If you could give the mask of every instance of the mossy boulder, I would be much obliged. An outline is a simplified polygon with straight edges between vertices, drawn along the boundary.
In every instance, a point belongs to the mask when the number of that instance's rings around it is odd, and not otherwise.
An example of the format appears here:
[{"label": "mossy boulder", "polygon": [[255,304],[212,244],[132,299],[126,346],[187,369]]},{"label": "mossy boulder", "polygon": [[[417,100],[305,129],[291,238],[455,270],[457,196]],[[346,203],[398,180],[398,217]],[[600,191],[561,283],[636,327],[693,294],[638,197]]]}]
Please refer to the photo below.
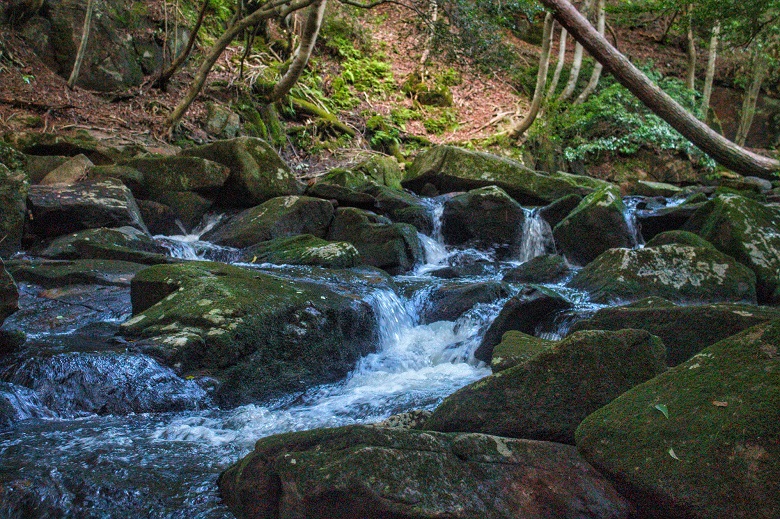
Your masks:
[{"label": "mossy boulder", "polygon": [[755,273],[732,258],[710,247],[695,247],[675,244],[633,250],[625,249],[612,249],[605,252],[575,275],[569,285],[590,292],[593,302],[605,303],[617,301],[627,302],[653,296],[665,298],[675,302],[702,303],[727,302],[756,303]]},{"label": "mossy boulder", "polygon": [[490,364],[494,347],[501,342],[503,335],[510,330],[516,330],[528,334],[533,334],[539,325],[545,323],[549,324],[559,312],[571,308],[572,304],[569,300],[552,290],[541,286],[531,285],[507,302],[491,324],[474,354],[475,358]]},{"label": "mossy boulder", "polygon": [[122,332],[128,337],[150,339],[148,351],[186,375],[207,374],[220,382],[215,395],[221,405],[232,406],[273,398],[289,392],[302,391],[314,385],[338,380],[350,371],[360,357],[373,351],[378,346],[377,323],[373,308],[354,290],[334,290],[323,284],[287,279],[247,269],[209,262],[190,262],[185,264],[150,267],[137,275],[130,286],[134,317],[122,325]]},{"label": "mossy boulder", "polygon": [[394,189],[400,190],[403,177],[403,173],[399,164],[396,158],[391,156],[380,154],[374,154],[370,157],[353,168],[352,168],[355,173],[363,175],[374,183]]},{"label": "mossy boulder", "polygon": [[570,214],[573,210],[577,208],[582,201],[583,197],[575,194],[571,194],[560,198],[551,203],[546,206],[542,207],[539,211],[540,216],[553,228]]},{"label": "mossy boulder", "polygon": [[407,223],[412,225],[421,232],[425,234],[431,234],[433,227],[432,215],[418,196],[400,190],[380,185],[370,185],[363,188],[363,192],[371,195],[376,201],[374,212],[387,216],[393,221],[399,223]]},{"label": "mossy boulder", "polygon": [[135,197],[146,195],[144,184],[144,174],[138,170],[129,166],[121,165],[104,165],[100,166],[94,166],[87,171],[86,176],[86,180],[103,180],[111,178],[118,180],[131,189]]},{"label": "mossy boulder", "polygon": [[[645,240],[649,240],[658,234],[683,228],[688,221],[705,202],[699,201],[694,203],[686,203],[679,205],[668,206],[659,208],[643,209],[638,209],[635,214],[636,220],[641,229],[642,235]],[[704,200],[706,203],[706,197],[702,194]]]},{"label": "mossy boulder", "polygon": [[[21,249],[26,215],[26,200],[29,188],[29,179],[24,169],[11,170],[0,162],[0,237],[4,237],[0,245],[0,256],[8,257]],[[0,153],[4,152],[0,148]]]},{"label": "mossy boulder", "polygon": [[759,301],[766,303],[780,304],[780,216],[780,208],[763,204],[744,197],[733,195],[725,195],[714,198],[699,209],[686,224],[684,229],[694,232],[710,242],[719,250],[733,257],[753,270],[757,276]]},{"label": "mossy boulder", "polygon": [[268,240],[302,234],[311,234],[320,238],[324,238],[333,218],[334,210],[331,203],[321,199],[303,196],[286,196],[271,199],[258,206],[245,210],[204,235],[203,239],[221,245],[243,248]]},{"label": "mossy boulder", "polygon": [[153,235],[180,235],[186,232],[186,229],[182,229],[177,222],[177,215],[171,208],[164,204],[148,200],[137,200],[137,204],[141,215],[149,231]]},{"label": "mossy boulder", "polygon": [[634,196],[657,197],[672,197],[682,193],[683,189],[674,185],[662,182],[658,182],[647,180],[636,180],[638,181],[628,183],[624,192],[628,195]]},{"label": "mossy boulder", "polygon": [[2,259],[0,257],[0,326],[9,315],[14,313],[18,308],[18,300],[19,294],[15,281],[6,269]]},{"label": "mossy boulder", "polygon": [[418,102],[422,105],[427,106],[447,107],[452,106],[453,102],[452,93],[448,85],[438,81],[424,81],[419,72],[414,72],[405,80],[401,87],[401,91]]},{"label": "mossy boulder", "polygon": [[149,266],[125,261],[96,259],[84,260],[34,260],[11,260],[6,262],[6,267],[16,280],[20,282],[28,282],[48,288],[53,288],[76,284],[85,284],[111,286],[129,286],[132,278],[139,272]]},{"label": "mossy boulder", "polygon": [[771,320],[780,319],[780,309],[740,304],[720,304],[685,306],[678,306],[668,300],[644,299],[630,305],[600,309],[591,318],[575,323],[570,332],[593,329],[604,330],[618,330],[622,328],[643,329],[661,338],[667,350],[666,358],[670,366],[674,366],[689,359],[706,347],[755,325]]},{"label": "mossy boulder", "polygon": [[307,188],[306,195],[327,200],[334,200],[341,206],[354,207],[367,210],[375,210],[377,207],[377,201],[373,196],[368,193],[357,191],[351,188],[325,182],[317,182]]},{"label": "mossy boulder", "polygon": [[522,363],[466,386],[444,400],[425,424],[425,429],[445,432],[462,431],[573,444],[575,429],[584,418],[631,388],[656,376],[666,370],[664,346],[660,340],[643,330],[627,330],[616,331],[587,331],[575,333]]},{"label": "mossy boulder", "polygon": [[50,172],[39,182],[43,185],[72,184],[86,179],[87,173],[94,165],[85,155],[81,154],[73,157]]},{"label": "mossy boulder", "polygon": [[165,205],[171,209],[175,215],[175,219],[179,221],[186,231],[191,231],[201,223],[205,214],[214,206],[213,202],[207,198],[195,192],[189,191],[182,191],[178,192],[168,191],[170,192],[159,193],[153,196],[154,201]]},{"label": "mossy boulder", "polygon": [[46,258],[67,260],[76,259],[96,259],[119,260],[145,264],[153,264],[166,263],[172,260],[168,255],[168,249],[156,243],[147,235],[132,227],[123,227],[114,229],[104,228],[86,230],[59,237],[50,243],[44,248],[34,251],[36,255]]},{"label": "mossy boulder", "polygon": [[401,519],[494,519],[510,517],[533,519],[614,519],[627,517],[631,506],[613,490],[597,472],[581,460],[573,447],[559,444],[501,438],[476,434],[446,434],[386,427],[353,425],[346,427],[289,433],[260,439],[251,453],[224,472],[218,480],[221,495],[228,508],[240,519],[289,519],[303,517],[314,519],[344,518]]},{"label": "mossy boulder", "polygon": [[503,283],[496,281],[471,282],[465,281],[456,281],[443,284],[431,290],[427,296],[421,314],[421,322],[426,323],[438,321],[455,321],[462,315],[479,303],[493,303],[509,296],[508,287]]},{"label": "mossy boulder", "polygon": [[637,243],[626,219],[626,208],[616,187],[611,186],[599,190],[585,197],[577,207],[553,229],[553,234],[561,252],[571,261],[585,266],[608,249],[633,246]]},{"label": "mossy boulder", "polygon": [[2,135],[2,140],[28,156],[49,156],[72,157],[83,153],[94,165],[110,165],[123,160],[123,150],[112,147],[103,142],[93,138],[87,134],[68,135],[51,133],[43,133],[31,131],[9,132]]},{"label": "mossy boulder", "polygon": [[506,272],[503,277],[503,281],[514,283],[527,283],[531,284],[548,283],[556,283],[567,277],[571,273],[571,268],[564,258],[559,255],[542,255],[534,258]]},{"label": "mossy boulder", "polygon": [[408,224],[394,224],[388,219],[367,211],[351,208],[338,208],[336,212],[327,237],[328,241],[340,241],[352,243],[358,250],[365,263],[382,269],[393,275],[407,272],[422,260],[423,256],[422,248],[415,228]]},{"label": "mossy boulder", "polygon": [[214,192],[224,185],[230,174],[230,169],[223,164],[199,157],[189,156],[150,156],[131,159],[123,164],[141,172],[143,176],[143,186],[150,193],[160,193],[172,191],[194,191],[204,193]]},{"label": "mossy boulder", "polygon": [[[777,412],[780,407],[780,321],[775,320],[751,328],[708,347],[686,362],[631,390],[586,418],[576,432],[577,449],[632,500],[647,518],[708,518],[769,519],[777,517],[780,488],[780,423]],[[661,405],[669,417],[658,410]]]},{"label": "mossy boulder", "polygon": [[344,242],[330,242],[308,234],[290,237],[279,238],[263,242],[244,249],[237,260],[241,262],[302,265],[310,265],[331,268],[350,268],[361,264],[361,258],[359,252],[352,244]]},{"label": "mossy boulder", "polygon": [[430,184],[442,193],[466,191],[492,185],[500,187],[521,204],[536,205],[543,205],[570,194],[577,194],[584,196],[608,183],[587,177],[558,172],[549,174],[534,171],[515,161],[490,154],[472,151],[450,146],[437,146],[417,156],[414,162],[405,172],[403,186],[418,193],[426,184]]},{"label": "mossy boulder", "polygon": [[502,247],[507,248],[520,242],[522,225],[526,217],[523,208],[502,189],[494,186],[489,186],[451,197],[445,201],[442,218],[442,234],[446,243],[454,245],[462,245],[466,244],[482,248]]},{"label": "mossy boulder", "polygon": [[687,246],[705,248],[715,248],[712,244],[699,236],[693,233],[686,231],[674,230],[676,231],[667,231],[656,235],[645,244],[646,248],[660,247],[658,246],[677,244]]},{"label": "mossy boulder", "polygon": [[218,141],[183,151],[181,155],[187,156],[200,157],[225,165],[230,169],[230,174],[223,189],[214,197],[218,204],[226,206],[251,207],[276,197],[301,194],[304,188],[281,158],[269,144],[261,139],[250,137],[238,137],[238,138]]},{"label": "mossy boulder", "polygon": [[510,330],[504,334],[500,343],[494,347],[490,364],[493,373],[497,373],[524,363],[528,361],[538,354],[546,350],[555,344],[555,341],[547,340],[539,338],[514,330]]}]

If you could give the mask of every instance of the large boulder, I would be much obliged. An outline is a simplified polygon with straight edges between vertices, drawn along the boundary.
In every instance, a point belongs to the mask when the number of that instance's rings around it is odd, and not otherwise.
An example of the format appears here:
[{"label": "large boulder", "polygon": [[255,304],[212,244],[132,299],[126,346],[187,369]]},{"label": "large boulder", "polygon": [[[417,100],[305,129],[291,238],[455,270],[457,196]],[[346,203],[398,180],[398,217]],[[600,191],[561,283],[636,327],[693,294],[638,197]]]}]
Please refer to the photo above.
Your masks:
[{"label": "large boulder", "polygon": [[512,517],[531,519],[614,519],[627,517],[631,507],[598,473],[581,460],[573,447],[553,443],[508,439],[476,434],[444,434],[385,427],[356,426],[291,433],[260,439],[250,454],[223,473],[218,483],[223,500],[239,519],[343,518],[402,519],[494,519]]},{"label": "large boulder", "polygon": [[489,186],[455,196],[445,201],[442,218],[442,234],[447,244],[458,245],[468,244],[483,248],[489,248],[499,246],[508,247],[520,243],[525,213],[522,207],[503,190],[494,186]]},{"label": "large boulder", "polygon": [[490,364],[494,347],[501,342],[503,335],[510,330],[515,330],[531,335],[536,331],[536,327],[543,323],[549,324],[557,313],[572,307],[572,303],[564,297],[549,289],[539,286],[532,285],[508,301],[488,329],[474,354],[475,358]]},{"label": "large boulder", "polygon": [[387,216],[394,222],[411,224],[421,232],[428,235],[432,234],[433,226],[432,216],[428,209],[418,197],[406,192],[381,185],[370,185],[363,189],[364,193],[371,195],[376,201],[374,212]]},{"label": "large boulder", "polygon": [[203,235],[203,239],[217,244],[241,248],[248,247],[267,240],[304,234],[310,234],[323,239],[333,218],[334,210],[332,204],[326,200],[302,196],[286,196],[271,199],[258,206],[245,210],[209,232]]},{"label": "large boulder", "polygon": [[631,388],[656,376],[666,370],[664,347],[660,340],[644,330],[628,330],[614,331],[586,331],[576,333],[538,353],[525,362],[466,386],[444,400],[424,425],[424,429],[445,432],[474,432],[519,438],[553,441],[573,444],[575,429],[584,418]]},{"label": "large boulder", "polygon": [[524,363],[528,361],[539,353],[546,350],[555,344],[555,341],[548,340],[536,337],[514,330],[510,330],[504,334],[500,343],[494,347],[491,360],[491,369],[494,374]]},{"label": "large boulder", "polygon": [[603,473],[618,485],[621,492],[635,502],[643,518],[684,519],[730,518],[741,519],[773,519],[777,517],[780,492],[780,425],[777,412],[780,407],[780,320],[756,326],[710,346],[686,362],[642,385],[634,388],[586,418],[576,432],[577,449]]},{"label": "large boulder", "polygon": [[[82,153],[95,165],[109,165],[122,160],[124,155],[128,151],[133,152],[133,149],[123,150],[109,146],[103,141],[95,139],[82,133],[76,136],[57,133],[42,133],[31,131],[27,132],[10,132],[3,134],[2,138],[5,142],[27,155],[27,160],[31,167],[30,175],[33,182],[37,183],[56,167]],[[36,160],[43,160],[49,166],[36,172],[33,166]]]},{"label": "large boulder", "polygon": [[6,318],[18,309],[18,298],[19,296],[18,289],[14,280],[6,269],[2,259],[0,257],[0,326]]},{"label": "large boulder", "polygon": [[249,137],[238,138],[218,141],[183,151],[181,155],[200,157],[222,164],[230,168],[230,175],[224,187],[215,200],[221,205],[245,207],[255,206],[275,197],[301,194],[304,188],[281,158],[269,144],[261,139]]},{"label": "large boulder", "polygon": [[554,228],[553,234],[561,252],[571,261],[585,266],[608,249],[623,247],[631,247],[636,245],[636,240],[626,218],[626,208],[616,187],[611,186],[599,190],[585,197],[576,208]]},{"label": "large boulder", "polygon": [[321,198],[328,200],[335,200],[338,206],[354,207],[367,210],[375,210],[377,207],[377,199],[368,193],[362,192],[346,187],[335,184],[324,182],[317,182],[306,189],[306,196]]},{"label": "large boulder", "polygon": [[559,255],[542,255],[531,259],[518,266],[507,271],[503,277],[503,281],[514,283],[534,284],[543,283],[556,283],[561,281],[569,275],[572,269],[563,257]]},{"label": "large boulder", "polygon": [[[190,231],[198,226],[202,222],[205,215],[214,205],[212,201],[195,192],[189,191],[182,191],[176,192],[170,191],[153,195],[154,201],[162,204],[171,209],[175,216],[174,221],[178,220],[181,225],[186,231]],[[176,234],[180,234],[183,231],[179,230]]]},{"label": "large boulder", "polygon": [[708,346],[760,323],[775,319],[780,319],[780,309],[739,304],[718,304],[687,306],[678,306],[664,299],[651,298],[642,300],[630,305],[600,309],[590,318],[576,323],[572,326],[571,332],[583,330],[618,330],[624,328],[643,329],[662,339],[667,351],[666,359],[671,367],[687,360]]},{"label": "large boulder", "polygon": [[352,244],[344,242],[330,242],[308,234],[270,240],[247,248],[242,251],[237,261],[251,263],[266,263],[296,265],[310,265],[331,268],[349,268],[358,266],[362,262],[359,252]]},{"label": "large boulder", "polygon": [[722,252],[733,257],[753,270],[757,276],[759,301],[766,303],[780,304],[780,216],[780,208],[763,204],[747,198],[735,195],[723,195],[715,198],[700,208],[686,224],[684,229],[695,232],[710,242]]},{"label": "large boulder", "polygon": [[489,154],[467,150],[450,146],[437,146],[419,155],[405,173],[403,186],[418,192],[427,184],[433,185],[441,193],[464,191],[494,185],[503,189],[513,198],[522,204],[533,205],[543,205],[570,194],[586,195],[608,183],[587,177],[562,173],[547,174],[534,171],[513,160]]},{"label": "large boulder", "polygon": [[431,290],[427,295],[420,317],[423,324],[438,321],[455,321],[463,314],[479,303],[493,303],[510,295],[507,285],[497,281],[470,282],[466,281],[457,281],[444,284]]},{"label": "large boulder", "polygon": [[153,193],[158,193],[172,191],[193,191],[203,193],[215,192],[224,185],[230,174],[230,169],[225,165],[202,158],[191,156],[150,156],[131,159],[123,164],[139,171],[143,174],[143,185],[146,190]]},{"label": "large boulder", "polygon": [[669,231],[681,229],[704,203],[702,202],[688,203],[657,208],[638,209],[635,214],[637,222],[641,229],[642,235],[645,240],[649,240],[658,234]]},{"label": "large boulder", "polygon": [[28,282],[47,288],[63,287],[67,285],[82,284],[108,286],[129,286],[132,278],[139,272],[145,269],[148,265],[124,261],[99,259],[91,260],[74,260],[70,261],[60,260],[24,259],[20,260],[11,260],[6,263],[7,269],[18,282]]},{"label": "large boulder", "polygon": [[0,236],[4,237],[0,245],[0,256],[8,257],[21,249],[26,215],[26,200],[29,187],[29,181],[26,174],[23,170],[12,171],[0,162]]},{"label": "large boulder", "polygon": [[677,244],[670,244],[634,250],[624,249],[609,249],[580,271],[571,281],[570,286],[590,292],[592,301],[602,303],[618,301],[627,302],[653,296],[665,298],[675,302],[702,303],[727,302],[756,303],[755,276],[752,271],[732,258],[710,247],[695,247]]},{"label": "large boulder", "polygon": [[122,227],[114,229],[103,228],[95,229],[88,229],[56,238],[44,248],[35,250],[35,254],[44,258],[69,260],[74,259],[97,259],[118,260],[148,264],[165,263],[172,259],[167,256],[168,249],[156,243],[146,234],[133,227]]},{"label": "large boulder", "polygon": [[38,236],[54,237],[90,228],[131,226],[148,233],[140,214],[140,211],[130,190],[114,178],[101,181],[89,181],[67,186],[49,186],[35,185],[30,187],[28,201],[32,217],[30,224],[31,231]]},{"label": "large boulder", "polygon": [[360,357],[374,350],[378,345],[375,310],[354,291],[337,291],[323,284],[285,279],[255,271],[210,262],[190,262],[185,264],[149,267],[132,280],[131,293],[134,317],[121,326],[128,337],[147,339],[148,351],[186,375],[207,374],[220,382],[215,395],[222,405],[239,405],[306,389],[316,384],[336,381],[350,371]]},{"label": "large boulder", "polygon": [[394,275],[409,271],[423,259],[423,251],[415,228],[408,224],[394,224],[388,219],[367,211],[351,208],[338,208],[328,233],[327,239],[331,241],[342,241],[352,243],[357,249],[366,264],[381,268]]}]

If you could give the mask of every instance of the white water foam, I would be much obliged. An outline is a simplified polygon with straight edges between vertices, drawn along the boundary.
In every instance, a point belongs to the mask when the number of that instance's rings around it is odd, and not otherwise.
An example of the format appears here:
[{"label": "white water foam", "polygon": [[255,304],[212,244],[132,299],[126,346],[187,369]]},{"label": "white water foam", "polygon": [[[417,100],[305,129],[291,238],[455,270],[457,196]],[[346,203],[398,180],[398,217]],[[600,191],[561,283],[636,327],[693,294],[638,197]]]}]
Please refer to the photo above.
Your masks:
[{"label": "white water foam", "polygon": [[520,262],[526,262],[536,257],[546,254],[553,254],[556,252],[554,240],[550,226],[545,219],[541,217],[538,209],[526,210],[525,219],[522,228],[522,233],[519,250],[515,255],[515,259]]},{"label": "white water foam", "polygon": [[161,234],[153,237],[161,245],[167,248],[172,257],[187,260],[216,260],[229,263],[236,255],[236,249],[221,246],[201,240],[202,236],[214,228],[222,219],[224,215],[220,214],[207,214],[199,225],[188,234],[166,236]]}]

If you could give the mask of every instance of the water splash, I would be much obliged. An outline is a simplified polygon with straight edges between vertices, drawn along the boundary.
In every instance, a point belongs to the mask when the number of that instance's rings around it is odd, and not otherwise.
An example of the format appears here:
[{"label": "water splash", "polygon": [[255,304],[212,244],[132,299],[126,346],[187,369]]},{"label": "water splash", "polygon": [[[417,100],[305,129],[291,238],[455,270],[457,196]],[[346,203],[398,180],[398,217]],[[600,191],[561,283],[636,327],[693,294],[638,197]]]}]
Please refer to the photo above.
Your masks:
[{"label": "water splash", "polygon": [[188,234],[166,236],[162,235],[154,236],[155,241],[169,250],[169,254],[175,258],[190,260],[199,260],[218,261],[230,264],[238,258],[238,249],[220,246],[200,239],[202,236],[211,230],[223,219],[224,215],[211,213],[205,215],[202,222]]},{"label": "water splash", "polygon": [[554,254],[556,251],[554,240],[550,226],[545,219],[541,217],[538,207],[533,209],[526,209],[525,219],[522,228],[522,233],[520,241],[519,249],[513,258],[521,262],[526,262],[536,257],[548,254]]},{"label": "water splash", "polygon": [[625,208],[623,212],[623,215],[631,235],[633,248],[642,247],[645,242],[643,236],[642,238],[640,227],[637,220],[637,205],[645,199],[642,197],[625,197],[623,200]]}]

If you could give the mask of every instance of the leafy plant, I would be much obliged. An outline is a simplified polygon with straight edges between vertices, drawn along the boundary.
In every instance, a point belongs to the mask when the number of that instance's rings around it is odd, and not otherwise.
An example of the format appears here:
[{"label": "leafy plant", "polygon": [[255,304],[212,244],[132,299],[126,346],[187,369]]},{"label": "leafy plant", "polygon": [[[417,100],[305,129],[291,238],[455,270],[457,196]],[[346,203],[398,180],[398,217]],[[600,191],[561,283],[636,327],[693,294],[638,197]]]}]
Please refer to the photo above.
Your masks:
[{"label": "leafy plant", "polygon": [[450,131],[458,127],[458,123],[457,118],[455,113],[452,109],[446,108],[441,110],[437,116],[429,118],[423,121],[423,125],[427,132],[432,134],[439,135],[446,131]]}]

